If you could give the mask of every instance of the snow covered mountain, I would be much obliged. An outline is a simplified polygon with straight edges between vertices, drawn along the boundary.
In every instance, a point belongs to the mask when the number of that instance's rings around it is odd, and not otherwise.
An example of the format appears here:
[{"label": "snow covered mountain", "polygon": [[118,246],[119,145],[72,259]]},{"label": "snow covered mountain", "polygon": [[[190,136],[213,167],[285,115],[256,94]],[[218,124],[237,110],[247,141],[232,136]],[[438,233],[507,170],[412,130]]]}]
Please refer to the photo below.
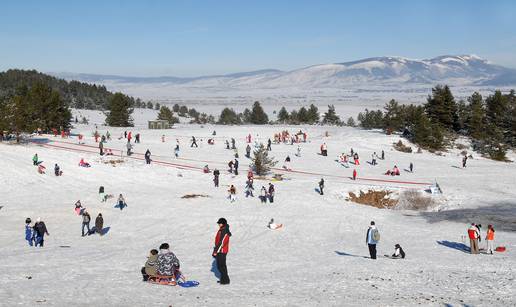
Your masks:
[{"label": "snow covered mountain", "polygon": [[487,60],[474,55],[468,55],[450,56],[446,55],[428,59],[419,60],[400,57],[378,57],[349,62],[340,63],[315,65],[291,71],[283,71],[271,69],[223,75],[216,75],[186,78],[176,77],[131,77],[104,75],[58,73],[54,75],[67,79],[72,79],[92,83],[113,84],[154,84],[184,87],[207,88],[260,89],[297,88],[341,88],[353,86],[361,86],[378,85],[385,86],[414,85],[444,83],[457,86],[510,86],[516,84],[516,69],[512,69],[493,64]]}]

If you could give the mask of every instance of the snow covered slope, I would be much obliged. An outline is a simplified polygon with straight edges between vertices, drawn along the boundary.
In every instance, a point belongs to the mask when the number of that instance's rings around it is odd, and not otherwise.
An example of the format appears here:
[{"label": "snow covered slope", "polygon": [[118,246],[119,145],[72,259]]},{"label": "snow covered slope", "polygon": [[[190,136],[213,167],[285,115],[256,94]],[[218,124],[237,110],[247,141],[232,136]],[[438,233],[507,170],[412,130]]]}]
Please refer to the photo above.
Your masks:
[{"label": "snow covered slope", "polygon": [[[112,166],[99,157],[92,135],[96,122],[102,135],[108,129],[99,125],[104,119],[91,112],[89,126],[79,125],[72,132],[85,134],[87,144],[79,146],[76,138],[64,139],[45,136],[39,138],[43,145],[32,144],[17,146],[0,143],[0,185],[2,189],[0,216],[0,254],[2,273],[0,277],[0,306],[22,305],[79,306],[218,306],[388,306],[441,305],[515,306],[516,233],[507,231],[514,222],[515,165],[482,159],[475,155],[466,169],[461,169],[459,152],[454,150],[440,157],[429,153],[411,154],[393,151],[391,145],[398,137],[350,128],[249,126],[233,127],[183,125],[168,131],[150,131],[143,128],[143,120],[137,118],[133,134],[141,133],[142,144],[135,144],[136,159],[122,157],[123,162]],[[276,182],[276,203],[263,205],[257,198],[246,198],[242,194],[248,162],[243,156],[245,136],[249,133],[262,142],[284,128],[295,132],[300,128],[307,131],[310,143],[301,144],[301,157],[294,157],[297,145],[273,145],[272,155],[281,162],[290,154],[293,172],[282,172],[287,180]],[[415,166],[415,173],[402,172],[399,181],[432,182],[437,179],[445,193],[441,201],[441,212],[388,211],[351,203],[345,200],[347,193],[359,189],[387,187],[395,191],[424,187],[418,185],[380,181],[392,178],[381,174],[396,164],[403,170],[411,161]],[[140,270],[150,249],[158,247],[161,242],[168,242],[180,260],[183,273],[189,278],[201,282],[199,287],[190,289],[152,285],[141,282]],[[505,245],[509,251],[492,255],[471,255],[460,250],[469,221],[485,224],[495,221],[496,245]],[[217,218],[227,217],[233,233],[228,261],[231,286],[221,286],[216,283],[211,254]],[[407,260],[392,260],[382,257],[375,261],[366,258],[365,232],[370,220],[375,220],[382,235],[378,255],[391,254],[395,243],[401,244],[407,253]],[[93,217],[102,212],[108,232],[103,236],[80,237],[81,218],[74,213],[73,204],[79,198]],[[31,248],[24,242],[24,219],[41,217],[46,223],[50,233],[43,248]],[[352,172],[333,161],[338,154],[349,151],[352,146],[362,156],[362,165],[356,167],[360,179],[354,182],[348,178]],[[228,137],[235,137],[241,157],[240,176],[231,176],[225,171],[227,163],[234,155],[222,144]],[[129,206],[122,211],[114,208],[114,202],[100,203],[97,191],[102,184],[109,194],[124,194]],[[221,188],[214,188],[209,174],[204,174],[198,169],[206,164],[221,169]],[[119,151],[125,149],[125,139],[117,139],[124,129],[108,128],[114,139],[104,146]],[[30,160],[36,151],[49,170],[46,175],[39,175]],[[365,162],[373,152],[386,151],[386,158],[374,167]],[[232,204],[226,199],[228,184],[236,184],[238,201]],[[270,217],[285,225],[282,230],[272,231],[265,228]],[[140,159],[146,148],[152,151],[154,163],[146,166]],[[326,181],[325,195],[321,196],[313,190],[322,176]],[[321,142],[328,143],[329,157],[316,155]],[[181,144],[180,159],[171,158],[176,138]],[[64,172],[63,177],[54,177],[51,167],[58,162]],[[188,141],[193,134],[200,140],[200,148],[190,148]],[[181,199],[185,194],[207,194],[209,198]],[[93,164],[87,169],[76,166],[81,157]],[[214,129],[217,133],[213,147],[205,144]],[[255,180],[255,189],[268,184],[270,180]],[[502,206],[510,207],[499,215]],[[167,142],[161,143],[162,133]]]}]

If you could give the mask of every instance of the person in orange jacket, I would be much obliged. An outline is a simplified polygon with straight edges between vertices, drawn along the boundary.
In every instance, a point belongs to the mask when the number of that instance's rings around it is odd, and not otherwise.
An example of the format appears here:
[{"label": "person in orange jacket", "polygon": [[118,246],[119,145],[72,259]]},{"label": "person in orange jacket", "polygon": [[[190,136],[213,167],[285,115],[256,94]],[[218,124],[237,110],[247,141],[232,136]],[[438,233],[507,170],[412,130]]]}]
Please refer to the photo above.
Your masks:
[{"label": "person in orange jacket", "polygon": [[216,260],[217,268],[221,274],[219,283],[222,285],[230,284],[230,279],[228,275],[226,261],[226,257],[229,250],[229,241],[232,234],[229,229],[226,218],[220,218],[217,222],[219,229],[217,232],[215,239],[215,244],[212,255]]},{"label": "person in orange jacket", "polygon": [[492,225],[488,225],[487,233],[486,237],[487,247],[487,253],[489,254],[493,254],[494,246],[493,244],[495,231]]}]

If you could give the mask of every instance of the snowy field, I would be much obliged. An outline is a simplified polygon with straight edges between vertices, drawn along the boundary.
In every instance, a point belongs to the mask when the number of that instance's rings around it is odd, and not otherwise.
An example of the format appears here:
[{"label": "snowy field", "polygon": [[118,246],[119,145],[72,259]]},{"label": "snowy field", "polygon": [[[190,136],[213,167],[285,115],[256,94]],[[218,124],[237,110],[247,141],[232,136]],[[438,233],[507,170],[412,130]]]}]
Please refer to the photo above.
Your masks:
[{"label": "snowy field", "polygon": [[[125,129],[100,126],[104,117],[93,111],[79,111],[90,119],[90,125],[77,125],[71,132],[84,134],[86,144],[78,146],[76,137],[65,139],[48,136],[39,137],[40,144],[16,145],[0,144],[0,183],[3,191],[0,203],[0,257],[2,265],[0,279],[0,305],[83,306],[308,306],[514,306],[516,302],[516,213],[516,164],[490,161],[474,154],[466,169],[460,168],[460,150],[452,150],[440,156],[424,152],[420,154],[395,152],[391,147],[400,137],[346,127],[292,126],[213,126],[181,125],[169,130],[146,130],[146,120],[156,117],[155,111],[136,110],[133,134],[141,133],[141,144],[135,144],[133,158],[122,157],[123,162],[113,166],[100,157],[92,135],[96,123],[101,134],[109,130],[113,138],[105,146],[119,155],[119,150],[125,151],[125,139],[118,139]],[[287,154],[292,158],[292,172],[273,170],[284,175],[285,180],[276,182],[275,203],[263,205],[257,198],[245,198],[243,193],[249,161],[245,156],[245,136],[251,132],[253,139],[264,142],[282,129],[307,131],[309,143],[301,143],[301,157],[294,156],[297,146],[273,143],[271,155],[275,157],[280,168]],[[430,212],[378,209],[345,201],[349,191],[386,188],[396,191],[425,188],[436,179],[445,194],[435,198],[438,205]],[[201,282],[197,288],[169,287],[142,283],[140,272],[150,249],[156,248],[167,241],[181,262],[181,269],[188,278]],[[219,216],[227,219],[233,234],[227,262],[232,285],[217,285],[211,254]],[[492,221],[496,230],[495,246],[507,246],[505,253],[472,255],[460,249],[470,222],[482,223],[484,238],[486,225]],[[106,235],[81,237],[81,219],[72,209],[79,198],[94,219],[100,211],[108,228]],[[24,239],[24,221],[26,217],[44,219],[49,232],[44,248],[29,247]],[[369,260],[364,235],[371,220],[375,220],[382,236],[378,248],[379,260]],[[353,167],[347,169],[335,162],[337,155],[352,148],[361,155],[357,181],[349,180]],[[233,152],[225,149],[224,139],[236,138],[240,159],[240,174],[234,177],[226,172],[227,162],[233,158]],[[98,189],[102,184],[108,194],[123,194],[129,206],[122,211],[114,207],[114,200],[104,204],[99,201]],[[213,188],[212,175],[200,171],[205,164],[221,170],[221,188]],[[392,260],[382,256],[392,253],[397,242],[405,249],[407,259]],[[30,159],[36,152],[47,168],[47,174],[38,174]],[[387,155],[376,167],[366,163],[374,151],[378,153],[383,149]],[[396,182],[382,174],[395,165],[402,171]],[[231,183],[237,187],[237,202],[229,203],[226,190]],[[285,226],[272,232],[265,226],[271,217]],[[147,148],[152,152],[154,163],[148,166],[140,159]],[[321,196],[314,190],[322,176],[326,182],[325,196]],[[271,180],[255,179],[255,194]],[[65,174],[61,177],[53,176],[53,163],[58,163]],[[328,145],[329,157],[317,155],[323,141]],[[172,157],[176,139],[181,143],[180,158]],[[200,140],[198,149],[188,147],[192,134]],[[207,198],[181,199],[185,194],[207,194]],[[217,133],[213,147],[205,143],[215,129]],[[91,168],[77,167],[81,157],[91,163]],[[403,171],[414,162],[414,173]]]}]

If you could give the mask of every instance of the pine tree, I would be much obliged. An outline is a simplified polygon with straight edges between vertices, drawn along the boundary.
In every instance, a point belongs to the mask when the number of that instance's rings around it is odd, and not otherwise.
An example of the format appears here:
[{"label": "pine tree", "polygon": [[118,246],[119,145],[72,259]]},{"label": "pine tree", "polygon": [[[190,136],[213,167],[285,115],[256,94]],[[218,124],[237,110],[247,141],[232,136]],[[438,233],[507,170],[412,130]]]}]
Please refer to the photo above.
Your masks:
[{"label": "pine tree", "polygon": [[289,114],[285,107],[283,106],[278,113],[277,118],[278,118],[278,122],[284,124],[288,122],[289,120]]},{"label": "pine tree", "polygon": [[269,122],[269,120],[267,114],[266,114],[258,101],[255,101],[250,115],[250,122],[253,124],[261,125],[270,123]]},{"label": "pine tree", "polygon": [[271,171],[269,170],[277,164],[277,163],[278,162],[268,156],[268,152],[266,148],[262,142],[259,147],[253,152],[252,165],[256,173],[257,174],[261,176],[265,175]]},{"label": "pine tree", "polygon": [[387,103],[384,107],[385,112],[383,118],[384,125],[383,129],[386,131],[401,131],[404,127],[402,114],[401,112],[401,108],[396,100],[392,99]]},{"label": "pine tree", "polygon": [[174,111],[172,112],[178,113],[180,108],[180,107],[177,103],[175,105],[174,103],[172,110]]},{"label": "pine tree", "polygon": [[227,125],[237,125],[241,124],[241,120],[234,110],[229,108],[224,108],[221,113],[219,117],[218,124]]},{"label": "pine tree", "polygon": [[130,106],[131,103],[127,96],[121,93],[116,93],[110,98],[109,105],[109,111],[106,117],[106,124],[110,126],[123,127],[132,127],[133,125],[131,114],[133,110]]},{"label": "pine tree", "polygon": [[320,117],[318,109],[314,104],[311,104],[308,110],[308,121],[306,121],[310,124],[314,124],[318,122],[319,122]]},{"label": "pine tree", "polygon": [[338,125],[341,123],[340,118],[337,114],[336,114],[334,105],[328,105],[328,111],[323,115],[323,119],[322,124]]},{"label": "pine tree", "polygon": [[347,126],[351,127],[355,127],[356,125],[356,123],[353,117],[349,117],[346,123]]},{"label": "pine tree", "polygon": [[181,106],[178,111],[180,117],[186,117],[186,116],[188,113],[188,108],[185,106]]},{"label": "pine tree", "polygon": [[443,86],[439,85],[432,89],[432,95],[427,97],[427,103],[425,104],[425,108],[428,116],[434,123],[438,123],[445,129],[458,131],[459,130],[457,109],[457,105],[451,91],[447,85]]},{"label": "pine tree", "polygon": [[477,91],[468,98],[469,105],[468,106],[467,118],[465,123],[465,127],[468,133],[471,137],[475,139],[480,140],[485,138],[486,126],[486,118],[483,99],[481,95]]},{"label": "pine tree", "polygon": [[148,101],[146,105],[148,109],[153,109],[153,103],[150,101]]},{"label": "pine tree", "polygon": [[173,115],[173,113],[167,106],[163,106],[160,108],[160,112],[158,114],[157,119],[160,120],[167,120],[171,126],[172,125],[178,123],[179,123],[179,119]]},{"label": "pine tree", "polygon": [[298,116],[297,116],[299,123],[307,123],[309,120],[308,114],[308,110],[304,107],[301,107],[298,112]]},{"label": "pine tree", "polygon": [[160,103],[155,103],[154,109],[156,110],[160,110],[161,108],[161,107]]},{"label": "pine tree", "polygon": [[416,119],[412,127],[412,141],[422,147],[432,150],[440,150],[444,148],[444,139],[442,129],[440,125],[436,123],[432,123],[428,116],[424,113],[422,109],[419,109],[416,116]]}]

